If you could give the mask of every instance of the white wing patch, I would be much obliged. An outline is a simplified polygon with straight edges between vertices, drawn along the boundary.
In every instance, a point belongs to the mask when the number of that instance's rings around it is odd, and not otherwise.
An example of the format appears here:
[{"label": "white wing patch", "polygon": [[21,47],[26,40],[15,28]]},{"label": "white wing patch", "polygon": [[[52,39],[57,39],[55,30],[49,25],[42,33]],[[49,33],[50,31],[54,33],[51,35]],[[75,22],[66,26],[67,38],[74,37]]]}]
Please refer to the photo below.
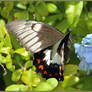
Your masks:
[{"label": "white wing patch", "polygon": [[36,34],[38,33],[33,33],[30,35],[31,34],[27,35],[24,39],[24,37],[20,39],[21,41],[19,42],[23,43],[23,45],[29,41],[29,42],[38,35]]},{"label": "white wing patch", "polygon": [[[45,56],[43,60],[45,60],[49,66],[51,62],[52,63],[54,63],[52,64],[56,63],[60,65],[60,56],[57,52],[55,55],[52,59],[52,61],[50,58],[51,54],[51,50],[46,50],[44,51],[45,55]],[[62,63],[63,65],[64,58],[62,55]],[[63,55],[64,55],[64,54],[63,53]]]},{"label": "white wing patch", "polygon": [[39,42],[35,44],[28,49],[32,49],[33,52],[36,50],[41,47],[42,43],[40,42]]},{"label": "white wing patch", "polygon": [[45,52],[44,50],[45,56],[43,60],[47,60],[46,61],[48,65],[53,61],[51,59],[50,61],[51,50],[46,50]]},{"label": "white wing patch", "polygon": [[41,24],[36,24],[33,28],[33,30],[37,31],[37,32],[41,30],[42,26]]},{"label": "white wing patch", "polygon": [[39,38],[37,37],[34,38],[30,41],[27,43],[26,44],[28,47],[33,45],[34,44],[38,42]]}]

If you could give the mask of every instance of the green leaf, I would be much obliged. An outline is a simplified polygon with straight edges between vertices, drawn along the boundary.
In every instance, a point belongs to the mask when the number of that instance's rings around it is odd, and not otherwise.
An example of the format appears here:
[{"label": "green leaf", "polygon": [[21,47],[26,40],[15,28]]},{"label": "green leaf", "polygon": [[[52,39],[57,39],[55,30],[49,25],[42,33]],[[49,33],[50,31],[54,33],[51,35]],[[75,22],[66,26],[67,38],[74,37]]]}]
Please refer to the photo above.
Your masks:
[{"label": "green leaf", "polygon": [[48,15],[48,11],[47,6],[44,2],[37,2],[36,9],[36,13],[40,15],[41,16],[47,16]]},{"label": "green leaf", "polygon": [[11,33],[9,31],[9,37],[10,35],[12,45],[15,50],[19,48],[21,48],[21,46],[18,41],[17,41],[15,36]]},{"label": "green leaf", "polygon": [[11,13],[11,11],[13,8],[14,3],[12,1],[10,2],[6,1],[5,3],[4,1],[4,7],[3,7],[1,12],[1,16],[7,19],[8,19]]},{"label": "green leaf", "polygon": [[27,60],[31,59],[30,58],[30,53],[28,53],[24,48],[20,48],[16,50],[12,53],[16,53],[21,55]]},{"label": "green leaf", "polygon": [[14,71],[15,70],[15,66],[13,65],[11,64],[13,63],[7,63],[6,65],[7,69],[11,70],[9,71]]},{"label": "green leaf", "polygon": [[7,55],[6,53],[6,56],[4,56],[0,54],[0,62],[3,63],[7,64],[9,63],[13,64],[12,63],[11,55],[9,54]]},{"label": "green leaf", "polygon": [[2,9],[0,6],[0,14]]},{"label": "green leaf", "polygon": [[14,71],[13,70],[12,77],[12,81],[16,81],[15,82],[19,81],[20,78],[22,73],[22,69],[18,69]]},{"label": "green leaf", "polygon": [[1,12],[1,16],[2,16],[7,19],[8,19],[9,15],[9,10],[8,12],[7,7],[4,7]]},{"label": "green leaf", "polygon": [[4,42],[0,42],[0,49],[2,49],[4,45]]},{"label": "green leaf", "polygon": [[17,54],[13,54],[14,61],[13,59],[14,64],[20,67],[23,67],[24,62],[25,63],[21,56],[22,55]]},{"label": "green leaf", "polygon": [[85,75],[87,76],[82,76],[81,75],[80,80],[77,84],[76,83],[74,87],[78,88],[76,89],[84,90],[89,91],[87,90],[92,91],[92,76],[90,75],[91,76]]},{"label": "green leaf", "polygon": [[57,24],[56,28],[60,30],[60,31],[65,33],[67,29],[69,26],[69,25],[66,19],[63,20],[63,21],[58,24]]},{"label": "green leaf", "polygon": [[4,53],[9,54],[11,52],[11,48],[9,47],[3,47],[0,49],[0,53]]},{"label": "green leaf", "polygon": [[0,62],[2,63],[6,63],[6,58],[0,54]]},{"label": "green leaf", "polygon": [[35,91],[51,91],[52,89],[51,85],[46,82],[41,82],[37,87],[32,90]]},{"label": "green leaf", "polygon": [[65,81],[61,82],[62,87],[65,88],[70,87],[75,84],[79,82],[79,77],[73,76],[64,76],[64,80]]},{"label": "green leaf", "polygon": [[4,3],[4,7],[9,7],[10,9],[13,8],[14,2],[13,1],[9,2],[7,1],[5,2]]},{"label": "green leaf", "polygon": [[80,91],[80,89],[77,89],[72,87],[68,87],[63,90],[66,91],[66,90],[69,91]]},{"label": "green leaf", "polygon": [[85,15],[85,19],[89,30],[91,30],[92,28],[92,20],[91,22],[92,18],[92,9],[89,13],[88,11],[88,19]]},{"label": "green leaf", "polygon": [[59,10],[58,9],[56,5],[52,3],[48,3],[47,6],[49,14],[50,13],[55,13]]},{"label": "green leaf", "polygon": [[40,81],[39,77],[35,74],[37,73],[35,72],[31,69],[28,71],[23,72],[21,80],[26,84],[30,86],[34,86],[38,85],[38,84]]},{"label": "green leaf", "polygon": [[29,67],[33,66],[33,61],[29,60],[25,63],[25,67],[27,68],[31,68]]},{"label": "green leaf", "polygon": [[79,70],[81,69],[76,65],[70,64],[66,65],[65,66],[64,75],[66,76],[71,75],[75,75],[78,71]]},{"label": "green leaf", "polygon": [[6,57],[6,63],[11,63],[12,65],[12,58],[10,54],[9,53]]},{"label": "green leaf", "polygon": [[3,75],[4,82],[6,86],[7,87],[12,84],[14,84],[14,83],[11,79],[12,72],[8,70],[7,69],[7,73],[4,77]]},{"label": "green leaf", "polygon": [[40,82],[40,83],[37,87],[32,90],[36,91],[50,91],[54,89],[58,84],[57,80],[53,78],[48,79],[46,82]]},{"label": "green leaf", "polygon": [[26,11],[22,11],[14,13],[13,17],[15,17],[14,21],[15,20],[28,20],[29,18],[29,13]]},{"label": "green leaf", "polygon": [[4,44],[5,47],[10,46],[8,47],[12,48],[11,42],[7,31],[4,26],[4,22],[2,21],[0,21],[0,22],[2,26],[0,28],[0,41],[5,43]]},{"label": "green leaf", "polygon": [[54,78],[49,78],[46,82],[50,84],[52,87],[53,90],[58,84],[58,81]]},{"label": "green leaf", "polygon": [[64,17],[63,16],[62,14],[58,14],[49,16],[45,19],[45,23],[50,24],[48,25],[53,25],[56,21],[57,19],[60,20]]},{"label": "green leaf", "polygon": [[30,13],[35,11],[35,6],[31,4],[30,5],[28,8],[28,10]]},{"label": "green leaf", "polygon": [[7,91],[28,91],[28,87],[22,84],[13,84],[9,86],[4,90]]},{"label": "green leaf", "polygon": [[5,21],[1,19],[0,22],[0,27],[5,26]]},{"label": "green leaf", "polygon": [[17,7],[21,9],[27,10],[26,9],[26,5],[22,4],[23,3],[19,3],[15,6]]},{"label": "green leaf", "polygon": [[83,7],[83,1],[78,1],[80,2],[65,2],[66,8],[65,12],[68,23],[71,25],[71,24],[76,25],[78,23],[80,15],[81,15]]}]

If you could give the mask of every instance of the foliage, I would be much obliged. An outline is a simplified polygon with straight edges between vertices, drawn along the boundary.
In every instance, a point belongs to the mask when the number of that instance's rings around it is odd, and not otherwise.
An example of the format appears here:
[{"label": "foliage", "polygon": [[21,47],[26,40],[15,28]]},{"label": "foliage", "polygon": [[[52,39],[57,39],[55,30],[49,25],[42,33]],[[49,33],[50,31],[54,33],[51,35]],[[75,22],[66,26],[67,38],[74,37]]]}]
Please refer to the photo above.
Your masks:
[{"label": "foliage", "polygon": [[[0,73],[1,77],[0,77],[5,84],[4,83],[3,88],[0,88],[1,90],[12,91],[49,91],[54,90],[58,91],[69,90],[92,90],[91,85],[90,87],[92,79],[90,74],[89,77],[82,72],[79,72],[80,70],[78,66],[79,62],[74,52],[74,50],[73,43],[82,41],[81,40],[83,36],[84,37],[86,34],[91,33],[92,27],[92,3],[90,2],[85,2],[81,1],[77,2],[62,2],[54,1],[56,2],[51,1],[47,2],[38,1],[34,2],[33,1],[29,2],[27,1],[23,2],[17,1],[13,2],[13,1],[10,2],[6,1],[2,1],[4,2],[0,2],[0,63],[2,63],[4,65],[7,72],[7,75],[3,76],[2,70],[3,72],[2,66],[1,69],[2,71]],[[65,79],[63,82],[59,82],[55,79],[54,78],[50,78],[47,80],[43,79],[40,75],[35,72],[35,68],[33,65],[33,55],[32,55],[23,48],[19,44],[15,38],[10,32],[9,34],[5,28],[5,24],[15,20],[35,20],[44,22],[55,27],[64,33],[66,32],[67,28],[71,28],[72,30],[72,37],[73,41],[71,50],[70,61],[71,62],[65,63]]]}]

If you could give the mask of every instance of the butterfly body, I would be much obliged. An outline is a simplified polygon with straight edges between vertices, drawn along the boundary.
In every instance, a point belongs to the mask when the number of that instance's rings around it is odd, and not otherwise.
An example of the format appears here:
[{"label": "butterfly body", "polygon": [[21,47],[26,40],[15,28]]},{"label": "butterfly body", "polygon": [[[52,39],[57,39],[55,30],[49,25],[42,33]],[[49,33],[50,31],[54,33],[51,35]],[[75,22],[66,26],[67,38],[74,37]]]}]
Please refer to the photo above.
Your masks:
[{"label": "butterfly body", "polygon": [[6,27],[8,30],[10,32],[15,35],[15,36],[19,42],[25,49],[31,53],[34,53],[34,59],[33,63],[36,67],[36,71],[39,72],[41,72],[42,76],[47,79],[53,77],[57,79],[59,81],[64,80],[64,73],[63,75],[64,69],[64,65],[63,61],[68,58],[69,54],[70,46],[70,41],[69,34],[70,36],[70,31],[65,35],[56,29],[49,25],[41,22],[33,21],[19,20],[21,21],[15,21],[7,24]]}]

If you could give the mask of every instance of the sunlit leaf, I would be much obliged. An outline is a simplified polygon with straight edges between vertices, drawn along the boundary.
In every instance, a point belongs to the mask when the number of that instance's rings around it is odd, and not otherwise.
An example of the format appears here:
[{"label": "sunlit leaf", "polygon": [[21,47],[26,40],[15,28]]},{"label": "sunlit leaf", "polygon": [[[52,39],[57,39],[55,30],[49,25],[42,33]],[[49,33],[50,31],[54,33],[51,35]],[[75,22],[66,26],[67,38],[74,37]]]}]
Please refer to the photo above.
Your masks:
[{"label": "sunlit leaf", "polygon": [[49,78],[46,82],[50,84],[52,87],[53,90],[58,84],[58,81],[54,78]]},{"label": "sunlit leaf", "polygon": [[79,77],[73,76],[66,76],[65,75],[64,80],[65,81],[61,82],[62,87],[66,88],[75,84],[79,82]]},{"label": "sunlit leaf", "polygon": [[20,78],[22,73],[22,69],[18,69],[14,71],[13,70],[12,76],[12,80],[16,82],[17,80],[18,82]]},{"label": "sunlit leaf", "polygon": [[2,63],[6,63],[6,58],[0,54],[0,62]]},{"label": "sunlit leaf", "polygon": [[72,24],[75,25],[77,24],[82,11],[83,7],[83,1],[78,1],[80,2],[67,2],[65,3],[66,7],[65,13],[66,13],[67,20],[70,25]]},{"label": "sunlit leaf", "polygon": [[9,53],[6,57],[6,62],[7,64],[10,63],[12,64],[12,58],[10,54]]},{"label": "sunlit leaf", "polygon": [[13,84],[9,86],[4,90],[7,91],[27,91],[28,89],[28,87],[22,84]]},{"label": "sunlit leaf", "polygon": [[0,53],[4,53],[9,54],[11,50],[11,48],[9,47],[3,47],[0,49]]},{"label": "sunlit leaf", "polygon": [[47,6],[49,12],[51,13],[55,13],[59,10],[58,9],[56,5],[52,3],[48,3]]},{"label": "sunlit leaf", "polygon": [[[0,29],[0,41],[4,42],[4,46],[8,46],[12,48],[11,42],[7,31],[4,26],[1,26]],[[1,20],[2,25],[4,25],[4,24]]]},{"label": "sunlit leaf", "polygon": [[51,91],[52,89],[51,85],[46,82],[41,82],[37,87],[32,90],[35,91]]},{"label": "sunlit leaf", "polygon": [[31,68],[29,67],[33,66],[33,61],[29,60],[25,63],[25,67],[27,68]]},{"label": "sunlit leaf", "polygon": [[0,42],[0,49],[2,49],[4,45],[4,42]]},{"label": "sunlit leaf", "polygon": [[0,20],[0,27],[1,27],[5,25],[5,21],[4,20]]},{"label": "sunlit leaf", "polygon": [[35,72],[31,69],[28,71],[23,72],[22,79],[22,81],[26,84],[30,86],[36,86],[40,81],[39,77],[35,74],[37,73]]},{"label": "sunlit leaf", "polygon": [[9,71],[14,71],[15,70],[15,66],[13,65],[11,64],[13,63],[7,63],[6,65],[7,69],[11,70]]},{"label": "sunlit leaf", "polygon": [[16,50],[15,49],[14,53],[17,53],[21,55],[27,60],[31,59],[30,58],[30,53],[28,53],[24,48],[20,48]]},{"label": "sunlit leaf", "polygon": [[56,79],[52,78],[50,79],[49,79],[45,82],[41,82],[37,87],[32,90],[36,91],[50,91],[54,89],[56,87],[58,83]]},{"label": "sunlit leaf", "polygon": [[22,4],[23,3],[19,3],[15,6],[17,7],[21,9],[27,10],[26,9],[26,5]]}]

